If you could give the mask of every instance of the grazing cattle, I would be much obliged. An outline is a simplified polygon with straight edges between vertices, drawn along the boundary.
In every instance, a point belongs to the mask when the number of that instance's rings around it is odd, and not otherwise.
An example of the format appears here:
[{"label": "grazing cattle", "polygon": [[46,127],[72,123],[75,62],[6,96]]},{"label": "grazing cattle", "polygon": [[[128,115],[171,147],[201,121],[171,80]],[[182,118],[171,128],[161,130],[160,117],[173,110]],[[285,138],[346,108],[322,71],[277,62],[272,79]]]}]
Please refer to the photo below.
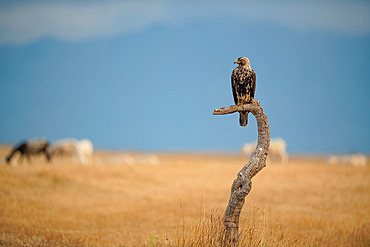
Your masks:
[{"label": "grazing cattle", "polygon": [[152,154],[148,153],[149,154],[142,154],[135,157],[135,163],[138,164],[154,165],[158,165],[160,162],[159,157],[158,159],[157,155]]},{"label": "grazing cattle", "polygon": [[93,157],[93,145],[91,141],[87,139],[83,139],[79,141],[76,139],[70,138],[72,139],[66,139],[55,142],[51,147],[51,155],[53,158],[56,157],[72,157],[70,158],[76,157],[81,164],[85,164],[92,163]]},{"label": "grazing cattle", "polygon": [[91,141],[87,139],[83,139],[76,143],[76,153],[79,160],[81,164],[88,164],[93,162],[93,145]]},{"label": "grazing cattle", "polygon": [[20,157],[19,161],[23,160],[23,156],[26,156],[29,162],[31,163],[31,155],[36,155],[43,154],[47,157],[46,158],[48,162],[50,159],[49,143],[45,140],[40,140],[36,141],[26,141],[22,142],[15,146],[13,148],[11,152],[6,158],[6,162],[9,164],[14,155],[19,152],[20,153]]},{"label": "grazing cattle", "polygon": [[79,142],[75,139],[71,138],[72,139],[65,139],[54,142],[51,146],[50,149],[51,158],[54,160],[56,158],[69,157],[69,158],[74,156],[76,152],[76,143]]},{"label": "grazing cattle", "polygon": [[[288,155],[286,151],[286,142],[281,138],[274,138],[270,140],[269,154],[268,158],[277,158],[284,164],[288,162]],[[244,154],[251,154],[256,148],[256,142],[252,142],[254,143],[247,143],[243,145],[242,152]]]},{"label": "grazing cattle", "polygon": [[98,159],[93,161],[96,163],[101,164],[116,164],[137,165],[157,165],[161,162],[158,156],[154,154],[149,153],[145,154],[122,154],[119,153],[115,154],[111,154],[108,156],[102,157],[98,157]]},{"label": "grazing cattle", "polygon": [[359,153],[358,154],[342,155],[333,155],[329,156],[328,161],[329,164],[336,165],[349,165],[361,167],[366,166],[367,161],[367,157],[363,154]]}]

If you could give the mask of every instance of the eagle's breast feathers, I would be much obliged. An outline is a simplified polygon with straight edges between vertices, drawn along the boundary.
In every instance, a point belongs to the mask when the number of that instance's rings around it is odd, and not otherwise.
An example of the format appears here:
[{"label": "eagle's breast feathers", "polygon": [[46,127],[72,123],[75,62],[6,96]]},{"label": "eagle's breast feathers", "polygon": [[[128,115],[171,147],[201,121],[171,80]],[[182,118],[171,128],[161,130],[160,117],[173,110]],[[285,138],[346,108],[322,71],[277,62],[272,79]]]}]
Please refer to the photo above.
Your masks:
[{"label": "eagle's breast feathers", "polygon": [[254,71],[250,68],[246,68],[242,66],[237,66],[239,67],[235,68],[232,74],[232,86],[235,104],[242,104],[251,102],[254,97],[255,87],[256,76]]}]

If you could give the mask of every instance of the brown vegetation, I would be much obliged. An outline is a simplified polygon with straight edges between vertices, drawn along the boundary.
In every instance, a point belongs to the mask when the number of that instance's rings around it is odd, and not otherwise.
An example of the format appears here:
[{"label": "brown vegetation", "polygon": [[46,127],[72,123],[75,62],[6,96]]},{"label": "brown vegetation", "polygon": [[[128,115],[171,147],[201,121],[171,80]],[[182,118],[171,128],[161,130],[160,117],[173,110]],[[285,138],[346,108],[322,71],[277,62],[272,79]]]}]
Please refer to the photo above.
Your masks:
[{"label": "brown vegetation", "polygon": [[[218,246],[223,214],[230,195],[230,185],[235,178],[235,174],[246,162],[246,157],[235,155],[199,155],[161,154],[159,165],[130,165],[118,164],[82,166],[65,160],[61,163],[49,165],[40,158],[29,165],[25,162],[18,166],[0,165],[0,246],[202,246]],[[370,167],[330,166],[318,158],[292,158],[287,166],[270,163],[253,179],[253,188],[247,198],[240,219],[240,246],[370,246]],[[9,148],[0,148],[0,158],[4,158]],[[95,155],[96,160],[111,154],[102,152]]]}]

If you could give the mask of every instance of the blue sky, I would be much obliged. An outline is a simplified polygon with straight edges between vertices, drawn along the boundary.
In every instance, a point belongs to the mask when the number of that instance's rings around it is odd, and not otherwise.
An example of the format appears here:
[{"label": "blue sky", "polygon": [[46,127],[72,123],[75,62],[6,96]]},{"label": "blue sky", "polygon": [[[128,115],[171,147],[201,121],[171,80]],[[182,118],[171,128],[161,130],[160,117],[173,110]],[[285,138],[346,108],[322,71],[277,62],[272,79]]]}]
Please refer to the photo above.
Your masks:
[{"label": "blue sky", "polygon": [[370,3],[366,1],[283,1],[278,3],[271,1],[32,1],[0,2],[0,143],[14,144],[23,139],[45,137],[52,141],[68,137],[90,138],[97,148],[133,150],[170,151],[238,151],[243,143],[256,140],[256,123],[251,114],[248,128],[239,127],[237,114],[224,116],[212,116],[213,109],[233,104],[230,82],[231,71],[235,68],[233,61],[240,56],[248,56],[257,75],[256,99],[260,102],[269,120],[272,137],[283,137],[287,141],[289,153],[370,152],[370,84]]}]

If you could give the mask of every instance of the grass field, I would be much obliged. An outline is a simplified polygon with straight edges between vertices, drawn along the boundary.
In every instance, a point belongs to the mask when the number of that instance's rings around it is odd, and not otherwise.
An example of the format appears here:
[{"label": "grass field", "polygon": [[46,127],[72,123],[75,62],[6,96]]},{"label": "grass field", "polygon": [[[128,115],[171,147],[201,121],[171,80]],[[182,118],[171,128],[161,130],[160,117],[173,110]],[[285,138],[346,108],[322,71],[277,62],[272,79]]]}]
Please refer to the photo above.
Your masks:
[{"label": "grass field", "polygon": [[[193,154],[158,154],[159,163],[155,165],[143,164],[129,165],[118,162],[104,162],[118,155],[112,152],[97,152],[94,158],[96,164],[84,166],[77,164],[74,160],[64,159],[50,165],[41,158],[36,158],[30,166],[25,161],[20,165],[5,165],[3,160],[10,147],[1,146],[0,154],[0,246],[198,246],[206,240],[209,246],[217,246],[217,235],[222,226],[221,219],[230,195],[230,187],[238,171],[247,163],[247,158],[239,155]],[[252,181],[252,191],[247,197],[242,213],[240,225],[242,246],[370,246],[370,166],[362,167],[339,166],[327,165],[323,159],[311,157],[294,157],[286,165],[270,162]]]}]

